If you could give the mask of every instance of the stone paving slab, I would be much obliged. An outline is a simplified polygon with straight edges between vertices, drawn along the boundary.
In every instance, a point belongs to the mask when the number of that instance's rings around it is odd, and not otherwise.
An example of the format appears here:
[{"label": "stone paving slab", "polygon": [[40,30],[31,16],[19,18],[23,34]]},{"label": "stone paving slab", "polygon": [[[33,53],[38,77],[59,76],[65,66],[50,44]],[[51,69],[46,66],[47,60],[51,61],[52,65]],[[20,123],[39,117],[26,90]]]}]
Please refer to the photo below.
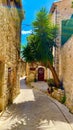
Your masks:
[{"label": "stone paving slab", "polygon": [[[70,113],[68,108],[64,105],[59,102],[55,99],[51,98],[53,97],[48,96],[51,101],[56,104],[62,113],[69,124],[72,130],[73,130],[73,114]],[[47,88],[48,86],[46,82],[35,82],[37,83],[33,82],[32,81],[31,86],[35,86],[33,87],[45,93],[46,91],[47,93]],[[44,90],[43,88],[44,86]],[[49,95],[49,94],[48,93],[48,95]]]},{"label": "stone paving slab", "polygon": [[44,91],[42,92],[47,92],[48,86],[48,84],[47,83],[43,81],[38,81],[40,82],[31,82],[31,86],[37,88],[39,90]]},{"label": "stone paving slab", "polygon": [[[23,78],[21,82],[22,86],[21,93],[19,95],[14,101],[13,105],[10,106],[4,113],[2,117],[0,117],[0,130],[72,130],[71,126],[70,125],[67,121],[67,120],[62,112],[56,104],[55,100],[54,100],[42,92],[36,89],[29,87],[28,87],[24,84],[24,80]],[[71,120],[72,122],[69,123],[73,123],[73,121]],[[61,105],[60,107],[62,107]]]}]

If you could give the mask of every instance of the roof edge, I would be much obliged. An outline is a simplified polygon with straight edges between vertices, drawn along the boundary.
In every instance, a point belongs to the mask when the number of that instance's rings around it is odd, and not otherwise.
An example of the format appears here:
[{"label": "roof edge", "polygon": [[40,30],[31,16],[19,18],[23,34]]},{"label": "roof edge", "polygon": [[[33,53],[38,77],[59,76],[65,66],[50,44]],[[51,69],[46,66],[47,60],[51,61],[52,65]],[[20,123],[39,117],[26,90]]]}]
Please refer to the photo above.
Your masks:
[{"label": "roof edge", "polygon": [[62,2],[62,0],[57,1],[53,2],[53,4],[52,5],[49,13],[53,13],[56,7],[59,2]]}]

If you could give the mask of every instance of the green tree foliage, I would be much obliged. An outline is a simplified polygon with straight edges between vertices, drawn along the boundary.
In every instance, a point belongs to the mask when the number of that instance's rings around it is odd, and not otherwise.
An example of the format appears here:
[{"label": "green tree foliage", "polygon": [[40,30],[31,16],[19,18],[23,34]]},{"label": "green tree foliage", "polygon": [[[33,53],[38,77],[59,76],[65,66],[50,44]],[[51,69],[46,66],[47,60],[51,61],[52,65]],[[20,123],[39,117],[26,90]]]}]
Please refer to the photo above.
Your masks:
[{"label": "green tree foliage", "polygon": [[53,46],[55,46],[55,39],[57,32],[57,27],[52,24],[51,20],[51,16],[49,15],[48,14],[45,8],[43,8],[37,13],[35,21],[32,23],[33,29],[33,34],[32,34],[28,37],[27,38],[27,43],[26,48],[25,46],[22,52],[22,56],[24,57],[27,62],[34,62],[38,61],[42,63],[51,70],[55,81],[57,81],[57,86],[59,85],[59,81],[56,73],[55,72],[55,71],[52,65],[53,65],[53,53],[52,55]]},{"label": "green tree foliage", "polygon": [[27,40],[28,44],[27,45],[23,47],[22,55],[22,59],[23,57],[26,61],[27,62],[35,62],[36,60],[36,53],[37,55],[36,50],[35,37],[35,35],[29,35],[31,36],[27,37]]},{"label": "green tree foliage", "polygon": [[[54,39],[56,35],[54,34],[56,34],[56,30],[57,30],[56,26],[54,26],[51,22],[51,16],[49,15],[48,14],[46,10],[47,9],[42,8],[37,14],[36,16],[36,20],[32,23],[33,29],[33,34],[30,35],[27,39],[27,43],[28,43],[26,47],[24,48],[23,53],[24,54],[23,57],[25,57],[26,60],[26,56],[25,51],[27,53],[29,50],[32,51],[27,54],[31,53],[30,54],[29,58],[32,59],[34,60],[32,61],[41,61],[46,63],[48,60],[52,63],[53,63],[53,60],[52,49],[55,44]],[[29,49],[28,50],[28,51],[25,50]],[[34,55],[35,53],[35,57]],[[32,57],[34,58],[31,58]]]},{"label": "green tree foliage", "polygon": [[39,56],[38,58],[40,59],[37,59],[43,62],[47,62],[49,60],[52,64],[53,60],[52,50],[54,43],[55,45],[54,40],[55,36],[56,28],[51,22],[51,16],[49,15],[48,14],[45,8],[42,8],[38,13],[37,12],[36,19],[32,24],[34,29],[35,35],[36,35],[38,40],[37,44],[38,48]]}]

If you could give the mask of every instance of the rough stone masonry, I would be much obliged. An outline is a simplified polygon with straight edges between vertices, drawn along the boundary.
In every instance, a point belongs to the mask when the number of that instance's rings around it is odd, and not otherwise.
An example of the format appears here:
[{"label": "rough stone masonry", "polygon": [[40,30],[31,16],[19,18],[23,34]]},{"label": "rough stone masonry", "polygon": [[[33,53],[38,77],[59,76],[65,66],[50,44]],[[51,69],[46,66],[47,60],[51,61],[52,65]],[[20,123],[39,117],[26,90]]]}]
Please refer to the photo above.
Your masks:
[{"label": "rough stone masonry", "polygon": [[14,2],[14,0],[9,0],[11,1],[5,0],[0,0],[0,109],[1,111],[4,110],[7,105],[8,104],[12,102],[13,100],[18,94],[20,90],[19,83],[19,67],[20,51],[20,36],[21,22],[23,18],[23,12],[21,6],[21,1],[19,0],[19,2]]},{"label": "rough stone masonry", "polygon": [[63,0],[53,3],[52,7],[51,8],[50,12],[52,15],[52,19],[53,23],[58,25],[59,29],[56,41],[56,43],[58,47],[58,48],[55,49],[55,53],[54,54],[55,58],[55,62],[54,65],[56,69],[58,75],[60,79],[64,80],[63,81],[64,86],[66,95],[66,104],[72,113],[73,113],[73,36],[70,37],[66,43],[62,46],[61,45],[62,26],[62,21],[65,20],[70,20],[73,14],[73,9],[72,5],[73,7],[72,3],[73,4],[72,0]]}]

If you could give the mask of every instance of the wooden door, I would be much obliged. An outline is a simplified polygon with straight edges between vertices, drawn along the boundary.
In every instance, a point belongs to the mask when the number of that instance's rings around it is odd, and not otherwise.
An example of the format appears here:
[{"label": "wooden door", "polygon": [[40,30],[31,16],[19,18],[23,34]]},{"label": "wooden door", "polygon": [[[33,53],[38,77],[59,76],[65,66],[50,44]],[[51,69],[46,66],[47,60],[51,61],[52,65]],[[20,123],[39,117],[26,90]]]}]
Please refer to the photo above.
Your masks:
[{"label": "wooden door", "polygon": [[44,68],[40,67],[38,70],[38,81],[44,81]]}]

